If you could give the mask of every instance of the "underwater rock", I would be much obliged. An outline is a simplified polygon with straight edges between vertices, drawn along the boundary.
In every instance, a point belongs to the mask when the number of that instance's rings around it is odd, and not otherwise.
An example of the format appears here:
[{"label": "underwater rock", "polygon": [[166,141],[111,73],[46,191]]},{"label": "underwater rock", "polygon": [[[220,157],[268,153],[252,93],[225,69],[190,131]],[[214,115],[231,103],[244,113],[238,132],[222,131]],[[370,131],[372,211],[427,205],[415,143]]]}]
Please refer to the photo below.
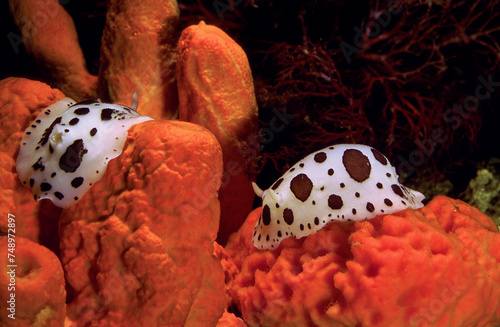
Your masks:
[{"label": "underwater rock", "polygon": [[203,127],[190,123],[174,121],[149,121],[130,128],[122,154],[109,162],[106,173],[83,197],[78,204],[64,210],[60,221],[61,257],[70,291],[67,316],[79,326],[90,323],[126,326],[186,326],[215,325],[223,313],[226,303],[223,268],[213,254],[213,244],[217,233],[220,210],[217,196],[222,170],[222,154],[216,138]]},{"label": "underwater rock", "polygon": [[199,124],[209,129],[217,138],[221,145],[224,156],[224,173],[219,196],[221,204],[221,223],[217,241],[224,246],[230,234],[239,228],[252,208],[254,196],[246,164],[256,158],[258,149],[251,147],[248,142],[257,138],[257,108],[251,71],[246,54],[240,46],[219,28],[202,23],[191,26],[184,30],[178,43],[177,50],[178,55],[177,74],[179,97],[179,119]]},{"label": "underwater rock", "polygon": [[[22,185],[17,176],[15,162],[24,130],[39,113],[42,109],[63,98],[64,94],[57,89],[53,89],[41,82],[20,78],[7,78],[0,81],[0,122],[2,127],[0,131],[0,177],[2,188],[0,195],[0,213],[4,218],[10,213],[23,218],[16,221],[16,236],[26,238],[48,247],[52,250],[57,252],[59,246],[57,234],[57,223],[61,210],[48,201],[36,202],[30,190]],[[0,232],[7,233],[7,219],[1,219],[0,224]]]},{"label": "underwater rock", "polygon": [[459,200],[438,196],[422,209],[409,209],[363,221],[342,223],[333,222],[315,234],[301,239],[290,238],[283,240],[277,249],[270,251],[257,250],[252,244],[253,227],[260,216],[261,208],[254,210],[238,233],[232,237],[226,248],[240,271],[231,287],[231,295],[249,326],[288,326],[292,325],[329,326],[495,326],[500,324],[500,235],[493,221],[477,209]]},{"label": "underwater rock", "polygon": [[[60,262],[56,255],[47,248],[25,238],[15,236],[15,246],[12,252],[8,251],[8,237],[2,236],[0,240],[0,247],[2,251],[0,262],[3,269],[0,275],[0,299],[4,307],[0,316],[0,326],[17,326],[21,327],[42,326],[64,326],[66,307],[66,297],[64,275]],[[15,218],[16,223],[21,221],[23,217],[19,216]],[[8,258],[7,253],[15,255]],[[11,257],[15,261],[9,261]],[[7,266],[12,264],[14,267]]]}]

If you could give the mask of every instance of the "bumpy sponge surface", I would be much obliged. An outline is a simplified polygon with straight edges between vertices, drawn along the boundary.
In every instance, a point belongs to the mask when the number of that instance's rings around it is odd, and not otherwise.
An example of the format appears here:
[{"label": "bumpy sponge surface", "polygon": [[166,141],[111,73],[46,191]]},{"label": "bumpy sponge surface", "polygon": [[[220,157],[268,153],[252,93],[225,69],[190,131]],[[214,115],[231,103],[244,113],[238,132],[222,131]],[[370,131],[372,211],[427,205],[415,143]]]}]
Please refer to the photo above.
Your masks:
[{"label": "bumpy sponge surface", "polygon": [[253,227],[261,212],[260,207],[251,213],[244,225],[226,247],[240,271],[231,287],[231,295],[241,311],[244,319],[251,326],[430,326],[498,326],[500,322],[500,234],[494,222],[475,208],[461,201],[438,195],[424,208],[407,210],[359,222],[330,224],[315,234],[299,240],[292,238],[285,239],[275,251],[262,251],[254,248],[251,241]]}]

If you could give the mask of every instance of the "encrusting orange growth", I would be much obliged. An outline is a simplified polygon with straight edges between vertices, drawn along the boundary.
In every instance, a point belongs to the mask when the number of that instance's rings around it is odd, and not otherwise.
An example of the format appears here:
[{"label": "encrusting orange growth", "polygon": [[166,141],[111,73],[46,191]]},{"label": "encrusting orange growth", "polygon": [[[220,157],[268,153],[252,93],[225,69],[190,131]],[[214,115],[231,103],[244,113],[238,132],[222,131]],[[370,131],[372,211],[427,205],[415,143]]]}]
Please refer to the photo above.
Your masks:
[{"label": "encrusting orange growth", "polygon": [[253,228],[260,215],[260,208],[253,211],[238,234],[234,235],[226,248],[241,272],[231,286],[231,294],[248,326],[385,326],[491,327],[500,325],[500,233],[492,220],[475,208],[461,201],[439,196],[419,210],[408,209],[397,213],[359,222],[345,223],[331,223],[315,234],[298,240],[292,237],[284,240],[275,251],[261,251],[253,248],[251,240]]},{"label": "encrusting orange growth", "polygon": [[61,257],[67,281],[73,293],[69,295],[68,316],[78,327],[90,323],[95,325],[138,326],[214,326],[223,313],[226,303],[223,268],[215,257],[213,245],[217,233],[220,210],[217,194],[222,172],[222,153],[216,138],[203,127],[191,123],[175,121],[149,121],[133,126],[128,132],[128,137],[121,155],[110,161],[102,179],[94,185],[77,204],[64,210],[60,222]]},{"label": "encrusting orange growth", "polygon": [[146,1],[124,0],[111,0],[108,4],[105,29],[103,33],[101,51],[101,62],[99,76],[99,97],[113,103],[129,104],[133,93],[137,92],[139,98],[141,113],[156,119],[176,119],[178,102],[175,78],[175,46],[177,42],[178,32],[179,9],[175,0],[150,0]]},{"label": "encrusting orange growth", "polygon": [[183,31],[177,47],[178,60],[177,65],[177,77],[179,97],[179,120],[192,122],[206,127],[216,136],[221,145],[224,155],[224,173],[219,198],[221,202],[221,219],[218,242],[223,245],[227,242],[227,238],[241,226],[252,207],[254,195],[247,169],[247,164],[252,158],[247,157],[253,151],[247,144],[249,138],[257,138],[257,108],[251,71],[246,55],[239,45],[220,29],[202,22],[198,25],[190,26]]},{"label": "encrusting orange growth", "polygon": [[22,40],[27,52],[45,69],[52,85],[63,91],[66,95],[78,101],[96,97],[97,77],[90,74],[87,69],[84,56],[79,44],[75,26],[71,17],[57,0],[9,0],[9,6],[15,22],[21,32]]},{"label": "encrusting orange growth", "polygon": [[[4,218],[10,213],[20,217],[16,223],[16,236],[26,238],[46,246],[53,250],[58,250],[57,223],[61,210],[48,201],[36,202],[30,189],[22,185],[16,173],[15,162],[19,149],[20,142],[25,130],[42,109],[65,97],[59,90],[53,89],[43,83],[21,78],[8,78],[0,81],[0,183],[2,187],[0,191],[0,213]],[[3,218],[0,222],[0,232],[7,233],[7,220]]]},{"label": "encrusting orange growth", "polygon": [[[66,297],[64,275],[60,262],[56,255],[45,247],[22,237],[15,236],[15,247],[13,251],[15,262],[8,262],[8,238],[3,235],[0,239],[0,248],[2,252],[0,259],[1,270],[0,277],[0,300],[3,305],[2,312],[0,316],[0,326],[24,327],[39,326],[63,326],[65,318],[65,306]],[[19,215],[15,222],[23,220]],[[11,268],[7,265],[16,265]],[[8,309],[13,307],[13,311]]]},{"label": "encrusting orange growth", "polygon": [[232,301],[231,300],[230,291],[228,286],[231,284],[235,277],[235,276],[239,274],[239,270],[233,262],[231,258],[225,249],[220,245],[216,242],[214,242],[214,255],[220,262],[223,268],[224,272],[224,281],[226,286],[227,298],[227,302],[229,305]]},{"label": "encrusting orange growth", "polygon": [[236,317],[234,314],[230,313],[226,310],[227,311],[224,311],[223,315],[219,320],[216,326],[217,327],[247,327],[247,326],[244,321],[240,318]]}]

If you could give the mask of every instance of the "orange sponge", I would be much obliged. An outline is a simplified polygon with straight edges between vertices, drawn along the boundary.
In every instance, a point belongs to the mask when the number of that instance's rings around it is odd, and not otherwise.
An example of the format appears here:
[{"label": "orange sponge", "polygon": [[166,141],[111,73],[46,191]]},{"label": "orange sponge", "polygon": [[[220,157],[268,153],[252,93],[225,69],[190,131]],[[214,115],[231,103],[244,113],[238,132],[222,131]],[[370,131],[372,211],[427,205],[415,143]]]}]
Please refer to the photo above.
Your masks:
[{"label": "orange sponge", "polygon": [[223,181],[219,195],[221,203],[221,223],[218,238],[220,244],[225,245],[230,234],[239,228],[252,207],[254,195],[246,164],[253,159],[248,155],[257,151],[249,147],[248,141],[257,138],[257,105],[254,92],[253,80],[247,57],[242,48],[220,29],[201,22],[200,24],[191,26],[184,30],[178,43],[177,50],[178,56],[177,75],[179,98],[179,119],[196,123],[206,127],[216,136],[221,145],[224,156],[224,170]]},{"label": "orange sponge", "polygon": [[[2,267],[0,278],[0,299],[3,306],[0,321],[0,326],[55,326],[63,326],[65,318],[66,307],[65,303],[66,299],[64,276],[60,262],[56,255],[48,249],[23,237],[9,238],[15,240],[12,252],[8,252],[8,237],[2,236],[0,240],[0,248],[2,252],[0,263]],[[7,253],[13,254],[13,262],[8,261]],[[22,220],[22,216],[16,216],[16,222]],[[16,267],[7,266],[12,265]]]},{"label": "orange sponge", "polygon": [[260,214],[260,208],[252,212],[239,233],[232,238],[227,250],[241,270],[231,288],[231,293],[249,326],[391,326],[498,326],[500,321],[500,234],[494,222],[475,208],[461,201],[439,196],[421,209],[407,209],[397,213],[359,222],[345,223],[331,223],[315,234],[301,239],[288,238],[274,251],[259,251],[251,245],[252,229]]},{"label": "orange sponge", "polygon": [[145,1],[125,0],[110,0],[108,4],[106,23],[102,38],[98,94],[101,98],[113,103],[129,104],[133,93],[137,92],[139,100],[141,114],[149,116],[155,119],[173,119],[177,117],[178,102],[175,78],[175,68],[176,58],[175,47],[178,37],[177,29],[179,17],[179,11],[176,0],[149,0]]},{"label": "orange sponge", "polygon": [[22,35],[22,39],[27,51],[39,64],[49,77],[51,85],[60,89],[68,96],[80,101],[95,97],[97,85],[97,77],[90,74],[87,69],[84,56],[79,44],[78,37],[74,23],[71,17],[57,0],[9,0],[9,4],[14,20]]},{"label": "orange sponge", "polygon": [[109,162],[106,173],[83,197],[77,204],[64,210],[60,221],[61,257],[67,281],[72,290],[68,307],[68,317],[79,326],[91,323],[125,326],[188,326],[215,325],[223,313],[226,303],[223,268],[215,257],[213,245],[218,229],[220,211],[217,196],[222,170],[222,153],[216,138],[203,127],[191,123],[175,121],[149,121],[131,127],[122,154]]}]

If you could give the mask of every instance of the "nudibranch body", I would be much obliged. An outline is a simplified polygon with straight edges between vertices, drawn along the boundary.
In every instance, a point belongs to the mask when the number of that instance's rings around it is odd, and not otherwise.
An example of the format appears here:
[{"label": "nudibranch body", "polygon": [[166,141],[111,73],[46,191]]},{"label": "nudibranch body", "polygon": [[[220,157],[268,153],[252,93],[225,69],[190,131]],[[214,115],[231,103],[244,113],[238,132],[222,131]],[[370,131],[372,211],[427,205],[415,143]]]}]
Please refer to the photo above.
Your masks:
[{"label": "nudibranch body", "polygon": [[131,108],[122,105],[102,103],[97,100],[90,100],[77,103],[69,98],[65,98],[44,109],[36,118],[34,122],[26,129],[22,139],[19,154],[16,161],[17,171],[22,184],[32,189],[36,200],[49,199],[57,206],[65,208],[77,202],[94,183],[100,180],[106,169],[108,162],[121,154],[127,135],[127,131],[132,125],[153,119],[136,113],[137,98],[135,94]]},{"label": "nudibranch body", "polygon": [[422,207],[423,194],[405,187],[399,183],[395,168],[390,163],[385,156],[373,148],[365,145],[340,144],[325,148],[309,155],[294,165],[268,189],[263,191],[253,184],[256,194],[263,199],[261,216],[256,224],[253,235],[253,245],[261,249],[275,249],[283,239],[292,236],[300,238],[314,233],[333,220],[345,221],[372,218],[380,214],[388,214],[402,210],[408,207],[416,209]]}]

